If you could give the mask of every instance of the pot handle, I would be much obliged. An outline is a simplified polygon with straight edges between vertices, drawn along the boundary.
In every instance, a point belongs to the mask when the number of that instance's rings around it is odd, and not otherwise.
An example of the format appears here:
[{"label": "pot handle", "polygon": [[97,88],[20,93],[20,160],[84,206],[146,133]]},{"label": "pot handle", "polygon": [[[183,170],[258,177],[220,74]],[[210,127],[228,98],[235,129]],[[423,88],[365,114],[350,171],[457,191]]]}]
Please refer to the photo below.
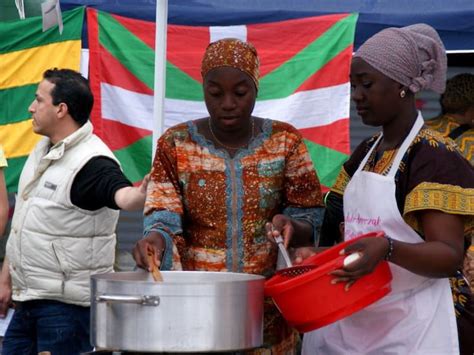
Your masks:
[{"label": "pot handle", "polygon": [[158,306],[160,303],[160,296],[150,296],[148,295],[138,296],[120,295],[106,294],[96,296],[95,300],[99,303],[103,302],[110,303],[125,303],[138,304],[146,306]]}]

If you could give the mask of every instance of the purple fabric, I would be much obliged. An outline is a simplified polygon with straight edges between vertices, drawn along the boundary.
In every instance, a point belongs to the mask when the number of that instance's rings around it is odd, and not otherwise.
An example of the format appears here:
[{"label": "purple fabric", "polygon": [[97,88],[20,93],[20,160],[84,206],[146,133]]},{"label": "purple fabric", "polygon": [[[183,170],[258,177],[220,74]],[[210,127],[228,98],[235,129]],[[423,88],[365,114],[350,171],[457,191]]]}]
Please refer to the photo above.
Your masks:
[{"label": "purple fabric", "polygon": [[446,79],[447,63],[445,48],[438,34],[431,26],[424,24],[417,24],[400,28],[388,28],[381,31],[370,38],[357,50],[353,57],[359,57],[386,76],[406,86],[414,93],[426,89],[430,89],[440,94],[444,92]]}]

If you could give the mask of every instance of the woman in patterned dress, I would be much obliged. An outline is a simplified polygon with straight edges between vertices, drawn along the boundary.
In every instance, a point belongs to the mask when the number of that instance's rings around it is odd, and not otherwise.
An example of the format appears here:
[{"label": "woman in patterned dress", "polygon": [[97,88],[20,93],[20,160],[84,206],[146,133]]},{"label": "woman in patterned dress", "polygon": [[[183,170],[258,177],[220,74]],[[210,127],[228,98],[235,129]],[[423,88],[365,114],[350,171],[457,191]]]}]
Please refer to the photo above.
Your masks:
[{"label": "woman in patterned dress", "polygon": [[[474,74],[468,73],[461,73],[447,80],[445,92],[441,95],[440,102],[442,110],[441,115],[425,122],[427,127],[440,133],[443,137],[447,137],[453,140],[464,157],[474,166]],[[474,351],[474,302],[473,294],[474,290],[474,231],[471,230],[465,237],[465,247],[467,251],[464,258],[464,268],[457,273],[455,277],[450,278],[450,282],[455,305],[461,354],[473,355]]]},{"label": "woman in patterned dress", "polygon": [[[209,45],[203,58],[202,71],[204,96],[209,116],[177,125],[167,130],[159,140],[149,183],[145,208],[145,238],[138,242],[133,252],[138,266],[147,268],[146,251],[148,246],[153,247],[163,270],[188,270],[241,272],[271,276],[275,270],[277,258],[277,246],[267,238],[267,227],[283,233],[287,246],[314,245],[322,215],[320,184],[302,137],[295,128],[286,123],[252,116],[258,90],[259,60],[255,49],[251,44],[234,39],[223,39]],[[292,354],[298,344],[298,334],[288,326],[270,300],[265,301],[264,346],[256,353]]]},{"label": "woman in patterned dress", "polygon": [[470,73],[461,73],[449,79],[446,84],[446,90],[441,96],[440,102],[442,110],[441,115],[425,122],[428,127],[440,133],[445,137],[449,137],[455,141],[463,155],[474,167],[474,74]]}]

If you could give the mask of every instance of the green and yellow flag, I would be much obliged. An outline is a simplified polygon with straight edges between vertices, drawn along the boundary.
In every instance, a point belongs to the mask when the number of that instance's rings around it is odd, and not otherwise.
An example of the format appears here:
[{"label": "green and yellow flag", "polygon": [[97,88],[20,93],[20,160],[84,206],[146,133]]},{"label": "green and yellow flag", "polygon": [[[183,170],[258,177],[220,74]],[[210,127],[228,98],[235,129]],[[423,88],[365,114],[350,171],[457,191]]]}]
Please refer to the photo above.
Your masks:
[{"label": "green and yellow flag", "polygon": [[16,191],[20,173],[28,155],[41,137],[32,132],[31,115],[27,110],[34,97],[37,85],[41,81],[43,72],[48,69],[56,67],[80,70],[81,46],[81,36],[85,9],[80,7],[63,13],[64,30],[61,36],[56,26],[42,33],[42,17],[34,17],[21,20],[0,23],[0,143],[3,147],[9,165],[6,171],[6,180],[8,191],[12,193]]}]

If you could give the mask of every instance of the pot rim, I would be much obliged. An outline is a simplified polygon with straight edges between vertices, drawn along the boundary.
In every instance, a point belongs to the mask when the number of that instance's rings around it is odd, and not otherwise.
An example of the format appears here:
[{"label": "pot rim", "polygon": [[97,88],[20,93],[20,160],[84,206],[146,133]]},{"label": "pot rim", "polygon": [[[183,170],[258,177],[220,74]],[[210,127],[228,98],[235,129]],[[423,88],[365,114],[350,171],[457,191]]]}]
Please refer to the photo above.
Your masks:
[{"label": "pot rim", "polygon": [[[132,282],[135,284],[140,284],[147,285],[151,284],[156,285],[187,285],[206,285],[225,284],[230,283],[234,284],[238,283],[259,282],[264,282],[266,277],[260,275],[244,273],[209,271],[161,271],[164,281],[156,283],[158,282],[153,281],[151,274],[144,270],[136,270],[138,271],[117,272],[113,272],[91,275],[91,279],[96,282],[103,281],[109,283],[115,283]],[[204,280],[197,278],[194,280],[190,279],[182,280],[166,280],[166,275],[175,274],[189,274],[191,273],[211,276],[214,274],[219,276],[223,280]],[[224,279],[225,275],[229,278]]]}]

